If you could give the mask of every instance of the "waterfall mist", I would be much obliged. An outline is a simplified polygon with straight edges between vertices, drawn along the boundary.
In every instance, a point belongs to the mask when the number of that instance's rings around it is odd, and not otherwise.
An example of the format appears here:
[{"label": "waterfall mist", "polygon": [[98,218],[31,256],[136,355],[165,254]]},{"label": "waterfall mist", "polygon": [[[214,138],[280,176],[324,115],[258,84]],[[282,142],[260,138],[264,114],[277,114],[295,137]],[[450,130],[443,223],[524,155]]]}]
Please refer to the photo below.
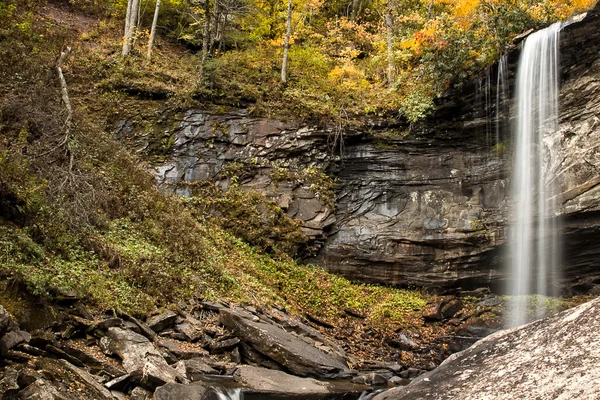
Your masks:
[{"label": "waterfall mist", "polygon": [[[545,296],[556,295],[557,268],[560,252],[557,234],[554,193],[551,170],[552,161],[551,136],[557,131],[558,109],[558,46],[561,24],[557,23],[528,37],[525,42],[519,61],[516,88],[516,101],[517,115],[513,128],[515,140],[514,167],[512,178],[512,192],[513,210],[509,241],[509,272],[507,292],[511,295],[508,320],[509,327],[526,323],[532,317],[542,317],[545,313]],[[528,315],[529,309],[534,309],[537,315]],[[533,294],[542,296],[529,296]]]}]

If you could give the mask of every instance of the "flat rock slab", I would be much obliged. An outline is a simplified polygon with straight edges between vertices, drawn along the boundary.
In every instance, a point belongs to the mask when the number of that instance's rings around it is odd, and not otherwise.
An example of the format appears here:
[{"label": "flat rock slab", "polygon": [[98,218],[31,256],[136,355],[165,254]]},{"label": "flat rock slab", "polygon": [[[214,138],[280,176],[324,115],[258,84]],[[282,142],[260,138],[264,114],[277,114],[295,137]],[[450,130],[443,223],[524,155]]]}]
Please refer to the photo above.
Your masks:
[{"label": "flat rock slab", "polygon": [[268,323],[249,313],[238,309],[221,309],[220,314],[221,322],[238,336],[241,341],[251,346],[259,352],[282,365],[294,374],[300,376],[310,376],[320,378],[333,379],[350,376],[350,371],[344,359],[337,354],[328,354],[312,345],[310,340],[305,340],[294,334],[287,332],[279,326]]},{"label": "flat rock slab", "polygon": [[447,400],[479,400],[483,399],[504,400],[528,400],[547,399],[560,400],[583,399],[600,399],[600,336],[598,332],[600,325],[600,298],[552,317],[513,329],[498,332],[478,342],[463,352],[454,354],[436,369],[419,377],[406,387],[393,389],[376,396],[373,400],[411,400],[424,399]]},{"label": "flat rock slab", "polygon": [[305,399],[308,397],[323,398],[328,397],[334,393],[352,393],[359,394],[368,388],[361,385],[354,385],[350,383],[344,386],[338,385],[328,382],[319,381],[312,378],[302,378],[291,375],[281,371],[270,370],[259,367],[245,365],[239,367],[234,374],[234,379],[244,388],[243,391],[265,395],[276,395],[277,398],[284,398],[289,399],[300,398]]}]

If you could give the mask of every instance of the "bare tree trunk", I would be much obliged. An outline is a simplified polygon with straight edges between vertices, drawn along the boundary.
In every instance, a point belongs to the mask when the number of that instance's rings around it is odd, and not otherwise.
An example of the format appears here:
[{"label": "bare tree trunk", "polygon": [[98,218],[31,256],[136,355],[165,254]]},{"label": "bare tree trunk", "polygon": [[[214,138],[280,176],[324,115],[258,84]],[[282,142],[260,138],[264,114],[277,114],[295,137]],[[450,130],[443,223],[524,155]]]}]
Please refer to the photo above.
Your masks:
[{"label": "bare tree trunk", "polygon": [[137,27],[137,23],[140,0],[129,0],[126,19],[126,29],[124,39],[122,54],[123,57],[127,56],[130,52],[133,46],[133,37]]},{"label": "bare tree trunk", "polygon": [[394,46],[393,27],[393,21],[392,10],[393,4],[391,0],[388,0],[388,3],[385,16],[385,22],[387,34],[387,57],[388,61],[387,72],[388,88],[391,89],[394,87],[395,80],[394,79],[394,67],[393,50]]},{"label": "bare tree trunk", "polygon": [[124,39],[126,37],[130,29],[130,21],[131,11],[133,0],[128,0],[127,7],[125,23],[124,35]]},{"label": "bare tree trunk", "polygon": [[219,28],[221,17],[221,13],[218,0],[215,0],[215,4],[214,4],[212,17],[213,21],[213,28],[212,30],[213,32],[211,36],[212,41],[209,46],[210,49],[214,46],[214,42],[219,39]]},{"label": "bare tree trunk", "polygon": [[[141,26],[142,6],[141,8],[142,0],[138,0],[137,15],[137,17],[134,25],[136,28],[140,26]],[[133,41],[132,48],[134,48],[138,38],[137,31],[134,30]]]},{"label": "bare tree trunk", "polygon": [[362,4],[361,0],[353,0],[352,3],[352,10],[351,15],[352,19],[357,19],[360,13]]},{"label": "bare tree trunk", "polygon": [[157,23],[159,14],[161,0],[156,0],[156,4],[154,16],[149,40],[148,44],[147,59],[149,61],[151,60],[152,50],[155,38],[156,30]]},{"label": "bare tree trunk", "polygon": [[61,97],[67,112],[67,117],[65,121],[65,134],[63,139],[59,146],[66,145],[67,152],[69,156],[69,167],[68,176],[61,186],[63,186],[68,180],[72,178],[72,173],[74,162],[74,156],[71,147],[70,142],[73,117],[73,112],[66,81],[62,69],[62,65],[71,52],[71,47],[67,47],[62,50],[56,63],[56,67],[61,87]]},{"label": "bare tree trunk", "polygon": [[204,80],[205,64],[208,57],[209,50],[210,36],[210,12],[209,8],[210,4],[209,0],[205,0],[204,5],[205,16],[205,20],[203,32],[202,49],[201,63],[200,70],[200,79],[201,83]]},{"label": "bare tree trunk", "polygon": [[284,44],[284,51],[282,65],[281,73],[281,77],[283,84],[287,83],[287,68],[289,52],[289,47],[291,36],[292,24],[291,24],[293,4],[293,0],[289,0],[288,7],[286,26],[286,34]]},{"label": "bare tree trunk", "polygon": [[434,1],[435,0],[430,0],[428,4],[427,13],[427,15],[426,20],[429,21],[432,17],[432,9]]}]

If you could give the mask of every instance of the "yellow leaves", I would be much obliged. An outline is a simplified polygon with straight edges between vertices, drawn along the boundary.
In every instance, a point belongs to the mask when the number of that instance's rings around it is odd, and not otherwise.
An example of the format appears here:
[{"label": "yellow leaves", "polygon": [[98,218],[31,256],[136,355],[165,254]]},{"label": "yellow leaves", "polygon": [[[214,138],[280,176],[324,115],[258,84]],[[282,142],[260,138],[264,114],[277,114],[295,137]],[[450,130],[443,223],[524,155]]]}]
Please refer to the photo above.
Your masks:
[{"label": "yellow leaves", "polygon": [[336,83],[345,89],[356,90],[365,90],[369,88],[369,84],[365,77],[364,72],[360,71],[354,64],[347,60],[344,64],[334,67],[328,74],[329,78],[335,83]]},{"label": "yellow leaves", "polygon": [[596,0],[574,0],[567,2],[560,0],[544,0],[528,8],[528,11],[532,18],[546,22],[558,20],[565,20],[567,19],[576,13],[585,11],[593,6],[596,2]]}]

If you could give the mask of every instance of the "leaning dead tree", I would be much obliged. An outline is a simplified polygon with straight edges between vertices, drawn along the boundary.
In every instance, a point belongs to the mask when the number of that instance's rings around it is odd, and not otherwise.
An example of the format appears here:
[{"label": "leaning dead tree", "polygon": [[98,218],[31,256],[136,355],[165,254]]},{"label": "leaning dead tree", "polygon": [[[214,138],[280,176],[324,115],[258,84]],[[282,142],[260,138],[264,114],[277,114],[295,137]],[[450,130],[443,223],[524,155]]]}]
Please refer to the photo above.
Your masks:
[{"label": "leaning dead tree", "polygon": [[65,61],[71,52],[71,48],[67,46],[61,52],[56,63],[56,68],[61,88],[61,97],[66,109],[67,115],[65,122],[65,131],[63,139],[57,147],[66,146],[66,151],[69,158],[69,167],[67,177],[63,183],[63,186],[72,176],[74,161],[74,156],[71,147],[71,136],[73,121],[73,111],[68,92],[67,84],[63,73],[62,66]]}]

